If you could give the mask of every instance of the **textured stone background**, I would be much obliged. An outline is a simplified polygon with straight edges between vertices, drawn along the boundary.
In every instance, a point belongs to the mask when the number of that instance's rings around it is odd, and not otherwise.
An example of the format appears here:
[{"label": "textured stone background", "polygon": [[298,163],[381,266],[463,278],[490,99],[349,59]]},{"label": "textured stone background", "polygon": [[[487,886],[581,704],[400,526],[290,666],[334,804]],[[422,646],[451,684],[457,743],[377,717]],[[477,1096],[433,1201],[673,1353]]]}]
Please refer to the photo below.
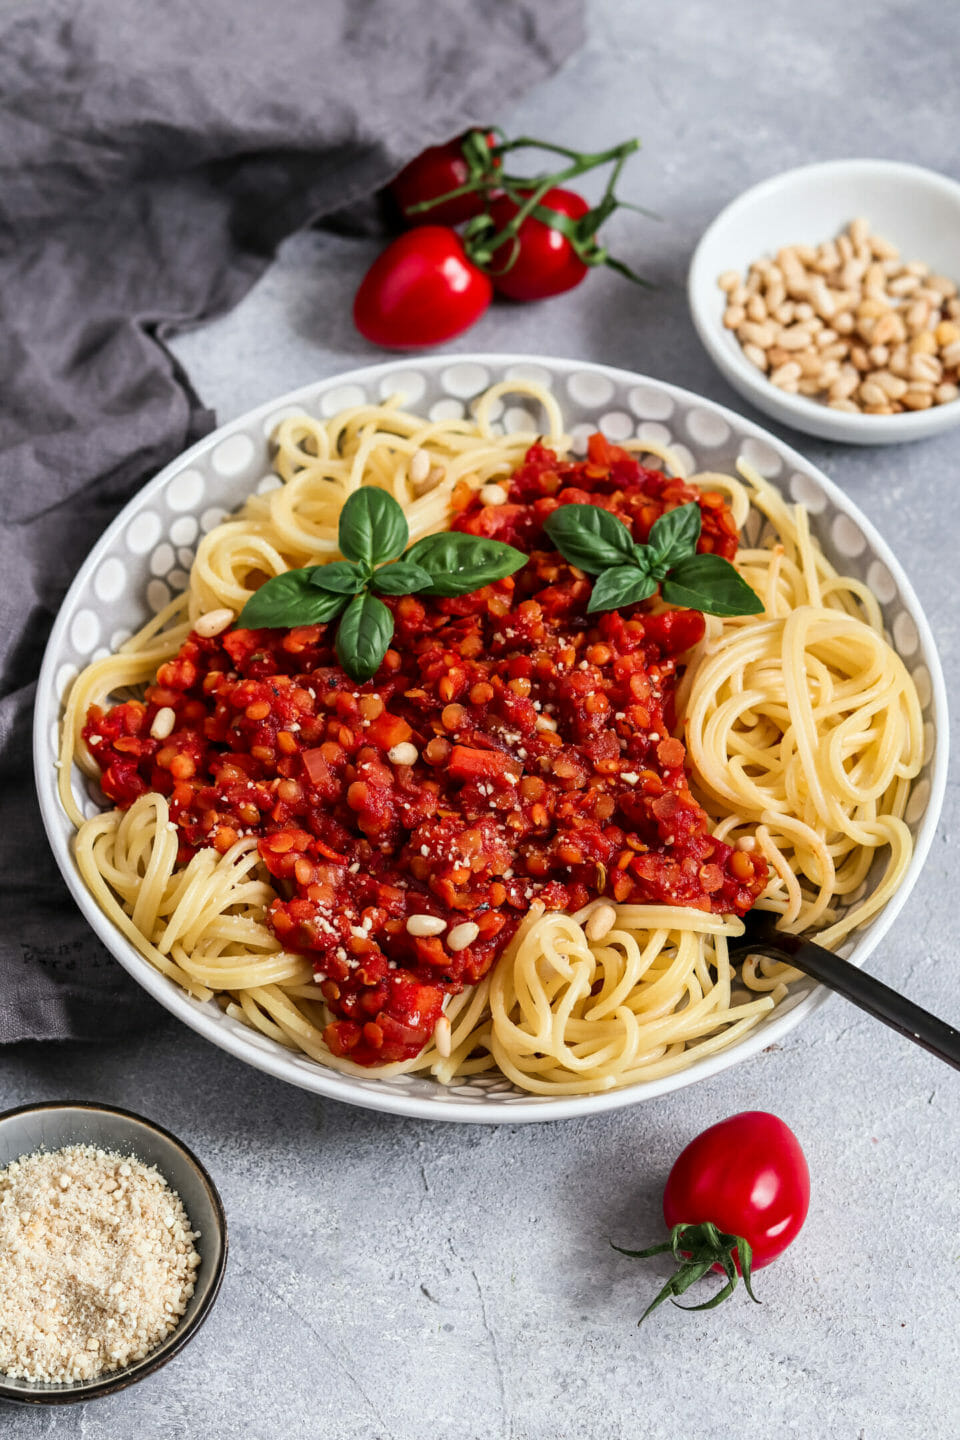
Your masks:
[{"label": "textured stone background", "polygon": [[[77,1409],[27,1411],[0,1406],[0,1432],[17,1440],[38,1436],[375,1440],[726,1440],[737,1436],[953,1440],[960,1432],[957,1075],[836,999],[777,1049],[704,1085],[603,1118],[532,1127],[462,1128],[392,1119],[316,1099],[244,1067],[161,1014],[152,1034],[97,1048],[24,1046],[2,1053],[0,1107],[66,1095],[130,1105],[174,1129],[205,1158],[221,1188],[231,1223],[231,1258],[222,1297],[198,1339],[166,1370],[124,1394]],[[806,5],[596,0],[586,49],[512,115],[493,117],[513,129],[598,148],[636,132],[645,142],[629,180],[637,197],[667,218],[660,225],[624,214],[609,229],[625,258],[660,283],[652,297],[602,273],[571,295],[539,307],[495,309],[452,350],[509,350],[585,357],[641,370],[743,409],[702,353],[686,315],[683,280],[695,238],[721,206],[750,183],[803,161],[862,153],[914,161],[956,175],[958,15],[951,7],[811,0]],[[676,1153],[701,1128],[742,1108],[772,1108],[796,1129],[808,1153],[815,1188],[809,1222],[793,1251],[758,1278],[759,1308],[741,1292],[721,1311],[689,1316],[666,1306],[640,1332],[635,1321],[666,1270],[635,1265],[610,1251],[607,1238],[638,1245],[658,1237],[661,1184]],[[175,343],[202,395],[225,420],[285,389],[375,358],[351,328],[348,299],[377,246],[313,233],[296,239],[235,314]],[[848,450],[788,435],[843,485],[895,546],[928,612],[958,705],[956,435],[903,449]],[[918,887],[872,964],[930,1008],[957,1019],[955,892],[958,793],[955,765],[939,836]]]}]

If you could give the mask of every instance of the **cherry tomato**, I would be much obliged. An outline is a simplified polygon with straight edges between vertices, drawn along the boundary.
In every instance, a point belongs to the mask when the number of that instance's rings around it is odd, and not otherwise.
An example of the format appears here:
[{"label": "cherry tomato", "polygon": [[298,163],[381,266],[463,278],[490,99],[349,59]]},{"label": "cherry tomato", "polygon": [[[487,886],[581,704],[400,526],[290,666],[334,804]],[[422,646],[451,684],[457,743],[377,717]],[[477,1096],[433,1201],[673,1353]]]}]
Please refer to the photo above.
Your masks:
[{"label": "cherry tomato", "polygon": [[720,1231],[745,1238],[752,1248],[752,1265],[755,1270],[769,1264],[789,1246],[801,1229],[809,1208],[810,1186],[808,1167],[796,1135],[777,1117],[766,1112],[748,1110],[708,1128],[685,1148],[670,1171],[663,1198],[663,1212],[667,1225],[713,1223]]},{"label": "cherry tomato", "polygon": [[[428,210],[411,213],[413,207],[457,189],[470,179],[470,169],[463,152],[466,135],[462,135],[446,144],[429,147],[407,165],[390,184],[389,192],[397,204],[405,220],[414,225],[435,224],[455,226],[480,213],[485,207],[485,198],[481,190],[433,206]],[[495,136],[487,135],[488,146],[495,144]],[[491,158],[491,170],[501,163]]]},{"label": "cherry tomato", "polygon": [[458,233],[446,226],[428,225],[410,230],[393,241],[376,259],[362,281],[355,297],[353,313],[357,329],[371,342],[389,348],[410,348],[435,345],[456,336],[473,324],[490,305],[493,292],[490,278],[468,260]]},{"label": "cherry tomato", "polygon": [[[494,284],[498,293],[518,301],[538,300],[562,293],[579,285],[586,275],[588,267],[579,257],[570,240],[561,231],[530,215],[521,223],[515,244],[506,242],[494,251],[491,262]],[[551,188],[539,204],[577,221],[591,208],[579,194],[562,188]],[[518,212],[519,206],[512,198],[504,194],[493,199],[489,208],[495,227],[493,233],[499,232]],[[515,262],[501,273],[495,273],[507,265],[515,249]]]}]

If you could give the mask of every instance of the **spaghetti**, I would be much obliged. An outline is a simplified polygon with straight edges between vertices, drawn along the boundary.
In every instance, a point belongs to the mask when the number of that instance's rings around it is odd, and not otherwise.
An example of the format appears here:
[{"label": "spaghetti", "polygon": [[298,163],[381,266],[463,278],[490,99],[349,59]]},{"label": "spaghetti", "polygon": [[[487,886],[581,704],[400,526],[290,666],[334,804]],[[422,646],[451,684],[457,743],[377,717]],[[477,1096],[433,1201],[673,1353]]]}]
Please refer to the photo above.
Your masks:
[{"label": "spaghetti", "polygon": [[[562,455],[568,446],[556,400],[538,387],[510,381],[481,396],[473,419],[428,423],[391,405],[356,407],[323,422],[302,415],[283,421],[277,431],[275,469],[282,482],[203,537],[187,590],[112,656],[88,666],[72,686],[64,720],[60,776],[62,803],[78,828],[75,857],[86,883],[105,912],[151,964],[202,1001],[213,997],[231,1016],[326,1065],[366,1075],[418,1071],[445,1082],[493,1069],[532,1093],[587,1093],[668,1074],[736,1041],[781,999],[798,972],[766,960],[748,960],[735,975],[725,943],[742,928],[738,919],[680,905],[618,903],[615,890],[566,914],[535,899],[491,971],[447,998],[428,1042],[414,1055],[371,1068],[330,1050],[330,1007],[307,954],[283,946],[269,918],[278,896],[277,876],[265,866],[256,835],[224,832],[185,858],[167,797],[154,789],[84,822],[70,786],[72,765],[98,777],[101,768],[82,735],[89,708],[143,691],[210,612],[237,613],[264,578],[337,554],[337,518],[345,498],[362,483],[386,488],[405,508],[412,540],[437,530],[483,486],[508,486],[538,435],[493,433],[490,407],[505,392],[527,391],[544,406],[551,449]],[[911,781],[923,761],[919,705],[910,677],[885,640],[877,601],[861,583],[837,575],[814,542],[801,507],[789,507],[760,476],[741,464],[741,479],[715,474],[692,477],[701,490],[726,497],[736,528],[762,522],[767,532],[737,556],[738,569],[765,602],[764,615],[709,621],[677,692],[692,790],[713,819],[713,839],[744,875],[765,860],[771,877],[759,902],[793,929],[828,926],[821,938],[835,945],[885,903],[910,861],[910,834],[902,818]],[[880,881],[855,904],[878,856],[883,855]],[[658,457],[677,474],[675,459],[664,450]],[[653,453],[646,442],[625,449]]]}]

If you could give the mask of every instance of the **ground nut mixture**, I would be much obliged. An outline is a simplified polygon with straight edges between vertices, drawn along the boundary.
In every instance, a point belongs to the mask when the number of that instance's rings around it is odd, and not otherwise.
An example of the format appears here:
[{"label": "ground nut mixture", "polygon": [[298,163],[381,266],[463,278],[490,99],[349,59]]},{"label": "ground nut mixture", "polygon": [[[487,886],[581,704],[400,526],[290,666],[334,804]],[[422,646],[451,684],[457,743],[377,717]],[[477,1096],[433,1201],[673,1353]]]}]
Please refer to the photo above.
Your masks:
[{"label": "ground nut mixture", "polygon": [[0,1371],[13,1378],[59,1382],[89,1380],[140,1359],[177,1326],[192,1293],[200,1259],[183,1203],[154,1166],[84,1144],[21,1157],[0,1171]]},{"label": "ground nut mixture", "polygon": [[843,412],[885,415],[926,409],[960,397],[960,303],[956,284],[921,261],[903,262],[895,245],[871,232],[866,219],[853,220],[847,232],[818,246],[793,245],[752,263],[745,279],[731,269],[717,279],[727,298],[723,324],[734,332],[748,359],[784,392],[816,398]]}]

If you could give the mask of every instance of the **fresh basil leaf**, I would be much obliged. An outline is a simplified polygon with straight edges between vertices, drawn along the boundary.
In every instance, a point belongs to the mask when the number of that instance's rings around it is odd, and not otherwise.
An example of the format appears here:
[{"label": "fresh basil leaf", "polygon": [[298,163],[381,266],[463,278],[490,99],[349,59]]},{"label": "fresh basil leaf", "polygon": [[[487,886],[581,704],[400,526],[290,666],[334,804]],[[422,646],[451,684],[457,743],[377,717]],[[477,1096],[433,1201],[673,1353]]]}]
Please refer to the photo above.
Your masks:
[{"label": "fresh basil leaf", "polygon": [[347,602],[346,595],[320,590],[310,583],[307,570],[295,569],[270,579],[247,601],[237,621],[237,625],[244,628],[279,628],[326,623],[334,619],[344,608]]},{"label": "fresh basil leaf", "polygon": [[660,516],[651,528],[646,547],[653,553],[654,562],[658,567],[665,566],[667,570],[685,557],[694,555],[701,531],[702,518],[699,506],[694,502],[690,502]]},{"label": "fresh basil leaf", "polygon": [[362,682],[370,679],[379,668],[391,640],[394,628],[393,616],[388,607],[369,592],[363,592],[352,599],[344,613],[337,631],[335,646],[337,657],[342,667],[354,680]]},{"label": "fresh basil leaf", "polygon": [[545,532],[556,548],[570,563],[591,574],[597,574],[612,566],[621,566],[633,562],[634,548],[631,533],[625,524],[607,511],[597,506],[582,504],[562,505],[550,515],[544,525]]},{"label": "fresh basil leaf", "polygon": [[428,536],[415,543],[405,555],[404,560],[425,570],[430,575],[430,586],[419,593],[437,597],[449,597],[467,594],[512,574],[526,563],[528,555],[503,542],[453,531]]},{"label": "fresh basil leaf", "polygon": [[633,565],[619,565],[604,571],[596,580],[587,609],[589,614],[623,607],[634,604],[651,596],[657,588],[656,581],[649,575],[641,572]]},{"label": "fresh basil leaf", "polygon": [[363,487],[351,494],[340,512],[339,525],[339,547],[345,558],[371,567],[397,558],[403,551],[409,540],[409,532],[406,519],[399,503],[385,491],[374,487]]},{"label": "fresh basil leaf", "polygon": [[370,582],[371,587],[380,594],[397,595],[413,594],[426,589],[432,584],[432,575],[419,564],[406,561],[400,561],[385,566],[375,571]]},{"label": "fresh basil leaf", "polygon": [[764,608],[762,601],[725,558],[711,554],[695,554],[684,559],[672,567],[667,577],[661,584],[661,596],[667,603],[695,609],[718,616],[736,616],[762,613]]},{"label": "fresh basil leaf", "polygon": [[367,578],[357,566],[345,561],[336,561],[327,564],[310,567],[307,571],[311,584],[321,589],[345,595],[354,595],[364,588]]}]

